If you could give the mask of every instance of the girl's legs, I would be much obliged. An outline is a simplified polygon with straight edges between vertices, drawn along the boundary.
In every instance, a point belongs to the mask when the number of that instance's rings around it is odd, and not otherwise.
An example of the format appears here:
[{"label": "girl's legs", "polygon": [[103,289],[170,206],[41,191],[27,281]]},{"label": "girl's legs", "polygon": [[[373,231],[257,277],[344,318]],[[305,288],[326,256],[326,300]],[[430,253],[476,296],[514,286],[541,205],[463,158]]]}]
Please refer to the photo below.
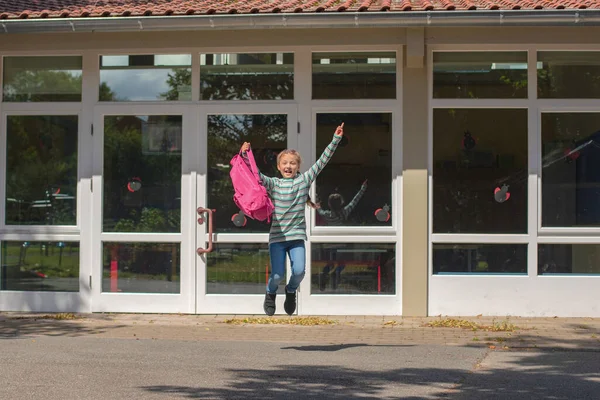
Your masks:
[{"label": "girl's legs", "polygon": [[267,293],[272,294],[276,294],[279,284],[283,278],[285,274],[285,261],[287,246],[288,242],[280,242],[276,243],[270,243],[269,248],[271,267],[271,274],[267,286]]},{"label": "girl's legs", "polygon": [[295,293],[299,286],[305,275],[306,256],[305,249],[305,244],[304,240],[295,240],[290,242],[287,251],[289,255],[291,264],[292,275],[286,287],[286,293]]}]

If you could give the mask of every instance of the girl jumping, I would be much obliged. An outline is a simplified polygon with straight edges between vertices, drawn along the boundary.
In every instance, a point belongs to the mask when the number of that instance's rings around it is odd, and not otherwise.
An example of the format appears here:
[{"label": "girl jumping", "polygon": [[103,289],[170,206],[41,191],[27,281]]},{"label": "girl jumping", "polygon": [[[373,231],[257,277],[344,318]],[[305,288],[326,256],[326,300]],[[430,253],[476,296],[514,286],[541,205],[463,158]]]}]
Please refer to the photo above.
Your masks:
[{"label": "girl jumping", "polygon": [[[311,185],[330,160],[343,136],[343,123],[336,128],[331,142],[313,166],[306,172],[300,174],[301,156],[296,150],[287,149],[279,153],[277,159],[277,167],[283,178],[272,178],[260,173],[260,177],[274,204],[275,210],[272,215],[272,221],[269,238],[269,249],[271,264],[271,274],[267,285],[265,298],[263,307],[266,314],[270,316],[274,315],[276,310],[275,302],[277,289],[285,273],[285,260],[287,255],[290,259],[292,274],[285,288],[286,298],[284,304],[284,309],[288,315],[292,315],[296,309],[296,292],[305,275],[305,265],[306,261],[305,246],[306,236],[305,207]],[[240,147],[243,155],[250,147],[250,143],[246,142]]]}]

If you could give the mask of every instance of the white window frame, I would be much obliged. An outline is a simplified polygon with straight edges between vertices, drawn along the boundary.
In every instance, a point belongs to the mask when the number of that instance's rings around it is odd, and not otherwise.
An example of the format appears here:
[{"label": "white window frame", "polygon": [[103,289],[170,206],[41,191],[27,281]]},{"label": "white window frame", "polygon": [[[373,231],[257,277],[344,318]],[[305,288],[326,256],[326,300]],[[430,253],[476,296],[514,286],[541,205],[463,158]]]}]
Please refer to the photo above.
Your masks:
[{"label": "white window frame", "polygon": [[[85,87],[86,69],[86,55],[85,51],[67,50],[59,52],[44,50],[33,52],[29,51],[3,52],[0,58],[0,88],[4,88],[3,76],[4,59],[8,57],[49,56],[57,57],[64,56],[82,56],[82,102],[4,102],[0,97],[0,141],[4,150],[0,152],[0,202],[0,241],[66,241],[79,243],[79,292],[43,291],[20,291],[0,290],[0,302],[3,311],[11,310],[20,311],[55,312],[67,310],[86,312],[90,311],[89,285],[87,277],[90,271],[89,232],[85,227],[89,225],[83,215],[83,210],[88,210],[92,198],[87,190],[88,174],[91,169],[91,157],[87,157],[91,142],[87,129],[88,117],[85,109],[86,101]],[[6,194],[6,162],[7,118],[13,116],[78,116],[77,189],[76,213],[76,225],[58,225],[54,226],[36,225],[26,226],[6,225],[5,220]]]},{"label": "white window frame", "polygon": [[[316,148],[316,115],[323,113],[388,113],[392,115],[392,138],[391,195],[392,225],[383,227],[360,227],[360,233],[357,226],[341,227],[315,227],[315,211],[311,209],[307,214],[307,240],[306,244],[307,258],[306,277],[301,285],[299,293],[299,313],[314,315],[351,315],[356,314],[377,315],[402,314],[402,183],[403,97],[403,45],[351,46],[342,47],[322,46],[310,46],[296,52],[296,82],[306,82],[295,94],[299,104],[299,119],[302,125],[301,137],[299,150],[301,154],[310,154],[304,161],[303,169],[310,167],[320,155]],[[312,243],[382,243],[395,245],[395,294],[328,294],[312,293],[311,286]],[[312,99],[312,53],[329,52],[349,53],[356,52],[381,52],[383,51],[394,52],[396,56],[396,99]],[[314,199],[316,184],[312,184],[311,195]],[[310,141],[304,138],[310,133]]]},{"label": "white window frame", "polygon": [[[541,113],[546,112],[597,112],[600,108],[600,99],[537,99],[537,51],[600,51],[600,45],[562,45],[540,44],[515,45],[505,44],[471,45],[430,45],[427,50],[429,115],[428,122],[428,154],[429,220],[428,224],[429,242],[428,262],[429,314],[450,313],[457,309],[464,315],[470,314],[505,315],[509,314],[541,316],[560,314],[578,316],[588,313],[588,309],[579,310],[575,304],[567,300],[572,294],[579,293],[578,304],[594,304],[598,275],[538,275],[538,244],[555,243],[575,244],[584,243],[600,244],[600,228],[541,228]],[[528,110],[528,181],[527,234],[433,234],[433,202],[433,109],[448,108],[523,108]],[[447,52],[470,51],[492,52],[497,51],[528,51],[528,95],[526,99],[433,99],[433,55],[435,51]],[[432,245],[437,243],[478,244],[527,244],[527,274],[486,275],[482,274],[433,274]],[[523,293],[533,296],[537,293],[536,303],[560,299],[555,311],[550,310],[547,306],[524,309],[533,298],[523,297]],[[490,291],[498,287],[510,287],[520,294],[514,297],[508,292],[489,296]],[[456,293],[472,293],[469,298],[456,298]],[[472,302],[472,298],[486,299],[480,302]],[[500,297],[506,301],[491,301]]]}]

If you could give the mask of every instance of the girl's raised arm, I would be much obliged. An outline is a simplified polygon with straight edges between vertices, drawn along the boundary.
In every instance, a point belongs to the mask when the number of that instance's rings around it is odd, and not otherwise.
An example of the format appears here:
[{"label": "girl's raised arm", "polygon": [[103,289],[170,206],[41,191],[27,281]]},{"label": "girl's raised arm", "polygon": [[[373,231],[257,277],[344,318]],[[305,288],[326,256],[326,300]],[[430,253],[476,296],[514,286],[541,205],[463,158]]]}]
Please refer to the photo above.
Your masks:
[{"label": "girl's raised arm", "polygon": [[344,122],[341,125],[337,127],[332,140],[328,146],[324,150],[320,157],[310,169],[303,174],[306,181],[310,184],[312,184],[321,171],[322,171],[332,157],[336,149],[342,138],[343,134],[343,130]]}]

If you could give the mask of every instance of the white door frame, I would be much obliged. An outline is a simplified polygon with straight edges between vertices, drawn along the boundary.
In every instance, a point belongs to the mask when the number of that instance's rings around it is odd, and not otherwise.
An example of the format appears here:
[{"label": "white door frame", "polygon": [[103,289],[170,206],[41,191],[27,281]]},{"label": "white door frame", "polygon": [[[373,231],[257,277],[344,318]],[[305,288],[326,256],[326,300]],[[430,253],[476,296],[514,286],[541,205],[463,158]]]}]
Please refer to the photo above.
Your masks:
[{"label": "white door frame", "polygon": [[[298,144],[297,121],[298,121],[297,106],[294,102],[274,102],[254,103],[250,104],[241,102],[234,104],[228,102],[222,105],[213,103],[209,105],[203,104],[198,109],[199,138],[198,155],[201,165],[196,182],[196,189],[197,207],[205,207],[207,203],[206,193],[207,177],[207,116],[218,114],[288,114],[287,148],[297,148]],[[206,294],[206,256],[196,256],[196,287],[197,292],[196,313],[201,314],[263,314],[263,304],[264,294]],[[268,233],[251,233],[247,234],[229,233],[220,233],[216,231],[213,235],[214,243],[268,243]],[[205,247],[208,240],[207,229],[207,224],[200,225],[196,223],[196,247]],[[283,306],[284,296],[278,296],[277,301],[277,307],[278,313],[283,312]]]},{"label": "white door frame", "polygon": [[[392,117],[392,138],[391,193],[392,225],[384,227],[361,227],[359,231],[357,226],[341,227],[315,227],[315,211],[310,209],[309,240],[307,244],[307,266],[306,277],[301,285],[299,307],[302,315],[400,315],[402,308],[402,249],[401,245],[402,223],[402,113],[399,100],[387,101],[383,100],[370,100],[361,107],[346,101],[330,101],[325,105],[313,105],[311,125],[311,163],[321,155],[316,153],[317,114],[351,113],[389,113]],[[311,292],[312,243],[382,243],[395,245],[395,294],[323,294]],[[313,199],[315,194],[313,185]]]},{"label": "white door frame", "polygon": [[[28,104],[24,107],[19,104],[15,105],[8,103],[4,103],[0,119],[0,144],[4,150],[0,152],[0,164],[2,168],[0,175],[0,197],[5,203],[6,195],[6,171],[7,117],[12,116],[78,116],[78,136],[77,209],[77,215],[76,224],[71,226],[47,226],[39,225],[35,226],[5,225],[5,204],[0,205],[0,241],[55,241],[75,242],[79,243],[80,268],[78,276],[79,284],[79,292],[33,291],[20,291],[0,290],[0,302],[2,311],[60,312],[66,310],[77,312],[89,312],[89,300],[87,295],[86,269],[83,264],[88,255],[85,244],[86,237],[81,228],[82,222],[85,218],[85,207],[89,202],[89,195],[84,189],[84,181],[88,162],[84,155],[89,142],[81,105],[72,103],[47,106],[34,105]],[[2,257],[0,247],[0,258]],[[0,279],[2,273],[0,269]]]},{"label": "white door frame", "polygon": [[[192,240],[187,239],[193,234],[194,209],[194,182],[196,162],[190,152],[182,151],[181,212],[181,233],[102,233],[103,180],[104,115],[182,115],[183,129],[183,149],[196,148],[197,136],[197,128],[193,115],[194,107],[180,104],[150,104],[146,105],[118,104],[107,104],[94,107],[94,152],[92,184],[93,188],[92,257],[93,261],[92,272],[92,312],[138,312],[161,313],[194,313],[194,277]],[[146,293],[120,293],[102,292],[103,259],[102,254],[102,245],[103,241],[142,242],[180,242],[180,294]]]}]

